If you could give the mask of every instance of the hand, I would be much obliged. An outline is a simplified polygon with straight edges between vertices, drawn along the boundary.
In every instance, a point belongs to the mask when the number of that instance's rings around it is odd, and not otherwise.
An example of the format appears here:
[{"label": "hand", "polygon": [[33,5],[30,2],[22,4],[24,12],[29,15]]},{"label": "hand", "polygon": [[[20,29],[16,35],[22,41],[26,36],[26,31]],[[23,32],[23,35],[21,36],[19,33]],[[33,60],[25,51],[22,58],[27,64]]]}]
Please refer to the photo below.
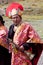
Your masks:
[{"label": "hand", "polygon": [[20,45],[20,50],[23,51],[24,51],[24,49],[23,44],[21,47]]},{"label": "hand", "polygon": [[12,43],[9,43],[9,53],[13,52],[12,51]]}]

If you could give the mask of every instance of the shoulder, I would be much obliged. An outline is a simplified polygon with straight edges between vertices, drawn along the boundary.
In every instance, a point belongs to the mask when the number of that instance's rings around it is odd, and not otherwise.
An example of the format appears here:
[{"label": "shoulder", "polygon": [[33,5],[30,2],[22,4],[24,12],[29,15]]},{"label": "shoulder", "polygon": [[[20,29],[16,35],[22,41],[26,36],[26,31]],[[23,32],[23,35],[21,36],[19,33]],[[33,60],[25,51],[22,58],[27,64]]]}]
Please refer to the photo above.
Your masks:
[{"label": "shoulder", "polygon": [[14,24],[10,25],[9,29],[10,28],[14,27]]},{"label": "shoulder", "polygon": [[0,31],[0,35],[4,34],[5,36],[8,32],[8,31],[6,27],[4,26],[2,26],[2,29]]},{"label": "shoulder", "polygon": [[9,26],[14,26],[14,24],[13,24]]},{"label": "shoulder", "polygon": [[0,29],[4,30],[8,30],[6,26],[2,26],[2,28]]},{"label": "shoulder", "polygon": [[30,22],[24,22],[20,25],[23,26],[27,26],[25,27],[29,26],[27,27],[33,27],[28,23]]}]

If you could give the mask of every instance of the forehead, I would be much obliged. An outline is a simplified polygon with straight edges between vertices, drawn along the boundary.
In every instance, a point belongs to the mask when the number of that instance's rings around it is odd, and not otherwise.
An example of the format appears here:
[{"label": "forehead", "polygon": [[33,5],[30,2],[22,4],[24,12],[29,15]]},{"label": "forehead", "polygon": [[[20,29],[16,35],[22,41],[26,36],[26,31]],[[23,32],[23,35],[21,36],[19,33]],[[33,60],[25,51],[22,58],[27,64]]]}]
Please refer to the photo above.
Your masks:
[{"label": "forehead", "polygon": [[19,15],[13,15],[12,18],[20,17],[19,16]]}]

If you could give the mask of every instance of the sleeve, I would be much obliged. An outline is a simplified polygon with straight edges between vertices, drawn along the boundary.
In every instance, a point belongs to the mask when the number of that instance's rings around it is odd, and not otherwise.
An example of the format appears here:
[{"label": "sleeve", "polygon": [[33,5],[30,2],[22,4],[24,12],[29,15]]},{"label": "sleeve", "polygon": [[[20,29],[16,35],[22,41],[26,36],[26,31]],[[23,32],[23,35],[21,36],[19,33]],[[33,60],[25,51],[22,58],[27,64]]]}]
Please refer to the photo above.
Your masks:
[{"label": "sleeve", "polygon": [[31,42],[36,43],[41,43],[41,39],[37,32],[34,30],[32,26],[30,26],[28,34],[28,36],[31,40]]},{"label": "sleeve", "polygon": [[24,45],[23,43],[24,50],[27,50],[31,48],[34,49],[35,45],[36,44],[30,43],[25,43]]},{"label": "sleeve", "polygon": [[31,25],[29,26],[28,37],[32,39],[34,36],[34,32],[35,34],[34,30]]},{"label": "sleeve", "polygon": [[29,43],[25,43],[23,44],[24,50],[28,50],[30,48],[30,44]]},{"label": "sleeve", "polygon": [[8,38],[13,39],[14,34],[13,27],[14,29],[14,25],[11,25],[8,32]]}]

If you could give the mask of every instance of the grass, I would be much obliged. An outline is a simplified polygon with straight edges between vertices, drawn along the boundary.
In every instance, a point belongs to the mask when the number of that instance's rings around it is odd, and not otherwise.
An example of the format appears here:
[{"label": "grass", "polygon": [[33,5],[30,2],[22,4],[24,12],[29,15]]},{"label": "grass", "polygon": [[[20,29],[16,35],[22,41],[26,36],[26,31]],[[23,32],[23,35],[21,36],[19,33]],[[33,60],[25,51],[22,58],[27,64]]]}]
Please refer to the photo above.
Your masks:
[{"label": "grass", "polygon": [[22,18],[23,16],[23,20],[43,20],[43,16],[31,15],[23,15]]},{"label": "grass", "polygon": [[[28,20],[26,21],[31,20],[43,20],[43,16],[33,15],[22,15],[23,20]],[[2,17],[6,20],[9,20],[9,18],[5,16]]]}]

